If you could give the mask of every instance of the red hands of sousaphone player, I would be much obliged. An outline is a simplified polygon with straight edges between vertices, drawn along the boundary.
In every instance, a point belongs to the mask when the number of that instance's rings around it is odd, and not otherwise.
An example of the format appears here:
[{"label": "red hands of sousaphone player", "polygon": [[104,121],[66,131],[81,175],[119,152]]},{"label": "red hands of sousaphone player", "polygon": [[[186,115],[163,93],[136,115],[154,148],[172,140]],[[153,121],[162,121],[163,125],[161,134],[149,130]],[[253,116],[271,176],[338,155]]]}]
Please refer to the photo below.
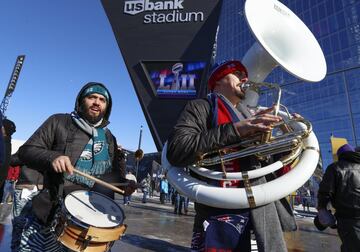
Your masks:
[{"label": "red hands of sousaphone player", "polygon": [[[138,184],[133,181],[129,181],[125,183],[117,183],[111,184],[94,177],[88,174],[87,174],[75,169],[71,163],[71,162],[68,156],[60,156],[53,160],[52,165],[54,171],[58,173],[60,173],[65,172],[71,174],[76,173],[87,178],[92,180],[101,185],[121,194],[126,195],[124,196],[130,195],[138,188]],[[124,190],[122,190],[115,186],[119,186],[124,187]]]},{"label": "red hands of sousaphone player", "polygon": [[257,133],[268,132],[272,130],[274,125],[282,121],[283,120],[280,116],[276,116],[270,113],[273,112],[275,108],[273,107],[270,108],[262,111],[253,116],[253,117],[234,123],[234,126],[241,137],[248,137]]}]

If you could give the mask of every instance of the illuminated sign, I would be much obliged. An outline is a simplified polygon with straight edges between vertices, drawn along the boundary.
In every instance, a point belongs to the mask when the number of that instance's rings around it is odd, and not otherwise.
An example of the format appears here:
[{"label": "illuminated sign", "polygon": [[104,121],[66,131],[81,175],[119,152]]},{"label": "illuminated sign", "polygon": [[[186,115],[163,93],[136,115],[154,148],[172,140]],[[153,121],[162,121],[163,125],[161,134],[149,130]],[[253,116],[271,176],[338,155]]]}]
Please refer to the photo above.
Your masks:
[{"label": "illuminated sign", "polygon": [[155,95],[160,98],[174,98],[191,99],[197,97],[197,89],[199,88],[201,81],[203,77],[206,64],[205,62],[181,62],[169,61],[165,62],[155,61],[147,61],[141,63],[151,85]]},{"label": "illuminated sign", "polygon": [[124,2],[124,13],[131,15],[136,15],[143,12],[153,12],[151,13],[147,13],[144,15],[143,24],[169,23],[200,22],[204,21],[204,12],[188,12],[184,11],[184,4],[185,0],[160,1],[140,0],[130,0]]}]

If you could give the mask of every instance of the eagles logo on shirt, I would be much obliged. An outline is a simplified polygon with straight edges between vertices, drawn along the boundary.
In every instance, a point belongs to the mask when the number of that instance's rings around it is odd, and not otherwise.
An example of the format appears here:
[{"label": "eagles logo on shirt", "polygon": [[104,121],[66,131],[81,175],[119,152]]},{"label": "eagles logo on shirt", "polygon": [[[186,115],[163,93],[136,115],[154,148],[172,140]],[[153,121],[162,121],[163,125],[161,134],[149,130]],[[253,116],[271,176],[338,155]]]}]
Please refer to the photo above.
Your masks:
[{"label": "eagles logo on shirt", "polygon": [[92,151],[88,148],[91,148],[91,145],[87,145],[86,149],[81,153],[80,159],[85,161],[89,161],[92,160],[94,154],[95,155],[96,155],[102,152],[105,146],[105,142],[101,141],[97,141],[93,144],[92,149],[93,149]]},{"label": "eagles logo on shirt", "polygon": [[81,154],[80,158],[81,160],[85,160],[88,161],[92,159],[92,152],[89,150],[84,150]]},{"label": "eagles logo on shirt", "polygon": [[94,155],[96,155],[102,151],[104,147],[105,143],[102,141],[96,141],[93,146]]}]

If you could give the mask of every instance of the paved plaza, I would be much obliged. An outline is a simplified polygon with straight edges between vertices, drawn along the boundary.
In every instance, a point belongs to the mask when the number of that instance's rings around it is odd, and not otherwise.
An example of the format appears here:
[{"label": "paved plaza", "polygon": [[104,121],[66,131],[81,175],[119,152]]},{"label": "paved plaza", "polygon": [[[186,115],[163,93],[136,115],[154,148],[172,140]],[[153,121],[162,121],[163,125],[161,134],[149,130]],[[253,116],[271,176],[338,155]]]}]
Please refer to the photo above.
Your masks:
[{"label": "paved plaza", "polygon": [[[191,203],[188,215],[174,215],[172,203],[161,204],[158,197],[150,198],[147,203],[141,203],[141,194],[135,194],[131,203],[125,206],[122,203],[122,196],[117,197],[117,201],[122,207],[125,213],[126,218],[124,222],[129,226],[124,237],[113,246],[112,252],[122,251],[141,252],[159,251],[180,252],[190,251],[189,246],[192,233],[192,226],[194,215],[193,205]],[[314,209],[310,209],[310,212],[304,212],[301,207],[296,207],[296,217],[299,228],[298,231],[291,233],[286,233],[285,236],[289,252],[317,252],[322,251],[333,252],[340,251],[340,242],[336,230],[328,229],[322,232],[318,231],[313,225]],[[11,227],[10,205],[5,204],[0,207],[0,243],[0,252],[10,252]],[[253,251],[256,251],[255,246]]]}]

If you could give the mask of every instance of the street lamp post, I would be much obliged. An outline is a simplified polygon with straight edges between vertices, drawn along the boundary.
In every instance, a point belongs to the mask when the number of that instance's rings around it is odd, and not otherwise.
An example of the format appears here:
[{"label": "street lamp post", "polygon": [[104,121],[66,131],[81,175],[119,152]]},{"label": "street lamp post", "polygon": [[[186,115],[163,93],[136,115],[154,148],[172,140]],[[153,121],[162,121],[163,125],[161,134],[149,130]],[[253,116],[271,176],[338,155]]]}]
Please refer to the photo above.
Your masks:
[{"label": "street lamp post", "polygon": [[143,126],[141,125],[140,129],[140,133],[138,147],[137,151],[135,152],[136,166],[136,178],[138,179],[137,177],[138,173],[139,161],[143,158],[143,154],[144,155],[142,150],[141,149],[142,132]]}]

